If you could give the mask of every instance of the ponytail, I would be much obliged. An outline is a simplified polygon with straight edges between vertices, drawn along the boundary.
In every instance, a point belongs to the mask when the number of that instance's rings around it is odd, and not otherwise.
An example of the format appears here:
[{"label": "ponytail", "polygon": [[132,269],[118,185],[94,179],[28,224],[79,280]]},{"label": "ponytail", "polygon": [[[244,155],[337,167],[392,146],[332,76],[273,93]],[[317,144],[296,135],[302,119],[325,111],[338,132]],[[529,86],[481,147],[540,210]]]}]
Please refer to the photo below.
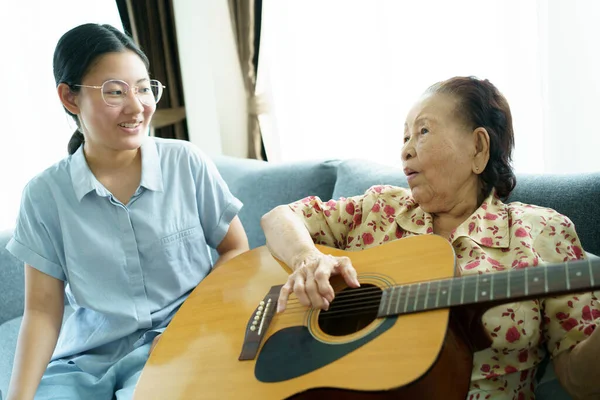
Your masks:
[{"label": "ponytail", "polygon": [[71,155],[75,153],[78,149],[84,142],[84,137],[82,133],[78,130],[76,130],[71,137],[68,144],[68,151],[69,155]]}]

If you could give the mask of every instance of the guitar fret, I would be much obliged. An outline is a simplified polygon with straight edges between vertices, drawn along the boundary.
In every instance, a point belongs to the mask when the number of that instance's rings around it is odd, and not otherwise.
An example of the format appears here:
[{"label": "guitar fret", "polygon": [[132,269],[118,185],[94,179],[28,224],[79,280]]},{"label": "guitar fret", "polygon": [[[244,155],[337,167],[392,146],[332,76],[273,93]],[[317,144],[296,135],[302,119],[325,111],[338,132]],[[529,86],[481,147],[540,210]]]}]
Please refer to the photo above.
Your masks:
[{"label": "guitar fret", "polygon": [[477,299],[481,297],[483,301],[488,301],[491,296],[490,281],[493,275],[477,275]]},{"label": "guitar fret", "polygon": [[528,268],[525,268],[524,272],[525,276],[525,295],[527,296],[529,292],[528,277]]},{"label": "guitar fret", "polygon": [[475,291],[475,304],[478,300],[479,282],[479,275],[476,276]]},{"label": "guitar fret", "polygon": [[[600,258],[588,258],[587,260],[588,268],[590,276],[590,281],[593,287],[596,288],[600,283]],[[593,263],[594,267],[591,267]]]},{"label": "guitar fret", "polygon": [[570,287],[570,283],[568,281],[568,271],[562,266],[552,266],[546,267],[547,271],[548,279],[548,293],[563,292],[569,287]]},{"label": "guitar fret", "polygon": [[492,274],[491,277],[490,281],[491,281],[490,298],[490,300],[493,300],[494,298],[494,274]]},{"label": "guitar fret", "polygon": [[396,287],[392,287],[390,292],[389,299],[387,306],[387,309],[386,314],[389,315],[390,315],[390,310],[394,293],[396,289]]},{"label": "guitar fret", "polygon": [[564,265],[566,278],[567,286],[567,290],[570,290],[571,285],[570,284],[570,280],[568,270],[568,263],[565,263]]},{"label": "guitar fret", "polygon": [[544,294],[544,273],[546,269],[545,267],[529,267],[527,269],[528,295],[540,295]]},{"label": "guitar fret", "polygon": [[441,281],[438,281],[438,287],[436,293],[436,301],[435,303],[436,309],[439,305],[439,300],[441,284]]},{"label": "guitar fret", "polygon": [[548,278],[547,274],[548,270],[547,268],[544,268],[544,277],[545,293],[548,293],[549,290],[548,285]]},{"label": "guitar fret", "polygon": [[589,270],[584,263],[578,262],[572,262],[569,266],[569,273],[571,285],[574,289],[584,288],[588,288],[590,281],[590,277],[584,275],[589,273]]},{"label": "guitar fret", "polygon": [[398,296],[396,300],[395,310],[395,314],[398,314],[399,312],[399,307],[400,299],[402,292],[403,286],[399,286]]},{"label": "guitar fret", "polygon": [[420,289],[421,285],[420,281],[417,286],[417,291],[415,295],[414,305],[413,306],[413,310],[411,311],[416,311],[417,309],[417,304],[419,296]]},{"label": "guitar fret", "polygon": [[404,302],[404,313],[406,313],[407,312],[408,302],[410,291],[412,285],[408,285],[407,287],[407,291],[406,296]]},{"label": "guitar fret", "polygon": [[425,299],[424,307],[422,308],[426,309],[427,307],[428,299],[430,288],[431,283],[430,280],[427,284],[426,294]]},{"label": "guitar fret", "polygon": [[510,298],[510,283],[511,271],[510,269],[507,273],[507,294],[506,298]]},{"label": "guitar fret", "polygon": [[455,278],[450,280],[450,289],[451,293],[449,301],[449,304],[453,306],[463,304],[462,300],[464,287],[464,278]]},{"label": "guitar fret", "polygon": [[466,278],[463,277],[461,280],[461,291],[460,304],[464,304],[464,289]]}]

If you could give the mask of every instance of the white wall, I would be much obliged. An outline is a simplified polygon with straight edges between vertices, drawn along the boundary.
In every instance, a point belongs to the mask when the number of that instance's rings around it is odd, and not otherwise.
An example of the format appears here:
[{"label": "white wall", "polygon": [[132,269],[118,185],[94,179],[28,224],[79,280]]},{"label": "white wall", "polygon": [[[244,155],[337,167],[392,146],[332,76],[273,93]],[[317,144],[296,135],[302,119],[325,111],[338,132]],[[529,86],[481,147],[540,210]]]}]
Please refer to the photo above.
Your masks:
[{"label": "white wall", "polygon": [[247,133],[247,101],[235,41],[231,24],[227,0],[174,0],[174,9],[189,136],[190,140],[210,155],[224,154],[239,157],[246,157],[248,144]]}]

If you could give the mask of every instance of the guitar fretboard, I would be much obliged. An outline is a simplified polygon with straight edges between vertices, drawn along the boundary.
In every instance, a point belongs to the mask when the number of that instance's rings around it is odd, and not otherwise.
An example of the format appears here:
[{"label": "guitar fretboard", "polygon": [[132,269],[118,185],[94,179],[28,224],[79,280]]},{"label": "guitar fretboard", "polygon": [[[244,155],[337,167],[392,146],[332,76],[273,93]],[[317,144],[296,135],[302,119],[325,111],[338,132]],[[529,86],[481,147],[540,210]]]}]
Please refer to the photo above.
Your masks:
[{"label": "guitar fretboard", "polygon": [[590,290],[600,287],[600,259],[589,259],[545,266],[529,267],[488,274],[469,275],[461,277],[394,286],[383,290],[382,296],[378,312],[379,317],[418,312],[463,305],[541,297],[566,293]]}]

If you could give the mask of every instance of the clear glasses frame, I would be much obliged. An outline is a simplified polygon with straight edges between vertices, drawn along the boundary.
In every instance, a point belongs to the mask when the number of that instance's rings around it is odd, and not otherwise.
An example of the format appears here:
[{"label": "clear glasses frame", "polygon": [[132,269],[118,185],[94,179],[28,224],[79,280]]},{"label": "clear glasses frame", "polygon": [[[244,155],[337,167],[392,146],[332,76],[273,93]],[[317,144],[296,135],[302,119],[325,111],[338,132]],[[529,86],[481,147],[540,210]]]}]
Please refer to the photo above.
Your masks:
[{"label": "clear glasses frame", "polygon": [[[101,89],[101,93],[103,100],[108,107],[117,107],[122,106],[124,100],[132,87],[126,81],[112,79],[106,81],[100,86],[75,84],[70,86],[98,89]],[[140,86],[137,85],[133,86],[134,93],[140,102],[145,105],[150,106],[159,102],[166,87],[158,80],[153,79],[149,80],[150,90],[155,87],[157,92],[152,92],[151,101],[149,100],[151,96],[144,95],[145,93],[140,94]],[[119,85],[125,89],[121,93],[112,95],[108,100],[105,93],[106,86],[112,84]]]}]

